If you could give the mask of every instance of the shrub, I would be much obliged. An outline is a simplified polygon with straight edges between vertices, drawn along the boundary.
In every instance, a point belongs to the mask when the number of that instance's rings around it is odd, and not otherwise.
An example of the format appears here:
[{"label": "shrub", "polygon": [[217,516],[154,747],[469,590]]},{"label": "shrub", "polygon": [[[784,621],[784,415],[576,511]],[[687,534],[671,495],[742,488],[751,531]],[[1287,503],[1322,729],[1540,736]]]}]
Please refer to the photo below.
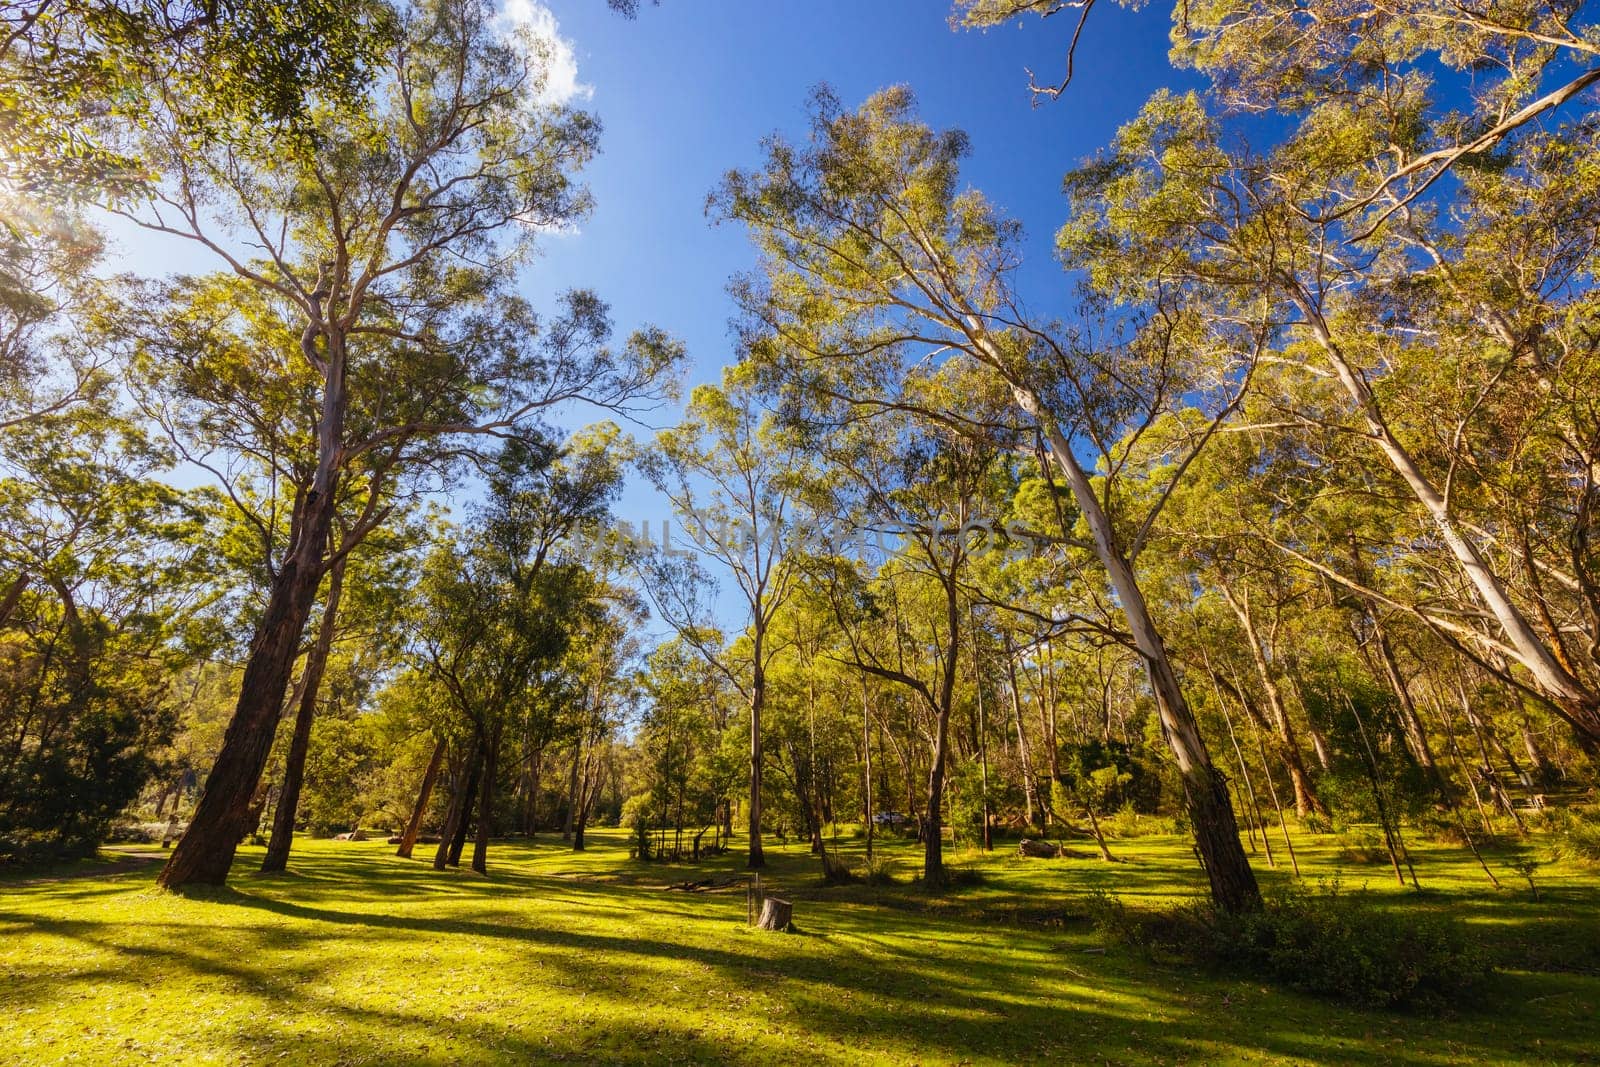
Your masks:
[{"label": "shrub", "polygon": [[1311,811],[1299,820],[1306,831],[1315,834],[1324,834],[1331,833],[1334,829],[1332,821],[1326,816],[1316,811]]},{"label": "shrub", "polygon": [[1339,855],[1346,862],[1357,864],[1388,864],[1391,859],[1380,830],[1369,826],[1356,826],[1339,834]]},{"label": "shrub", "polygon": [[1111,942],[1267,979],[1299,991],[1368,1008],[1438,1010],[1468,1000],[1491,971],[1485,956],[1470,942],[1459,924],[1443,916],[1407,914],[1404,918],[1378,906],[1363,894],[1347,894],[1334,882],[1315,890],[1295,888],[1270,896],[1260,911],[1238,914],[1219,913],[1207,903],[1194,903],[1159,911],[1136,911],[1103,894],[1090,900],[1088,909],[1101,936]]},{"label": "shrub", "polygon": [[860,879],[870,886],[886,886],[898,884],[899,880],[893,862],[880,855],[874,855],[861,869],[859,875]]},{"label": "shrub", "polygon": [[840,885],[858,881],[858,876],[836,852],[824,851],[821,856],[823,872],[823,885]]},{"label": "shrub", "polygon": [[1131,804],[1125,804],[1113,814],[1099,817],[1101,829],[1109,837],[1124,839],[1176,833],[1174,820],[1166,816],[1139,813]]},{"label": "shrub", "polygon": [[987,880],[985,873],[974,865],[958,863],[956,864],[946,864],[944,870],[944,885],[949,888],[969,888],[983,885]]},{"label": "shrub", "polygon": [[1570,860],[1592,866],[1600,866],[1600,818],[1594,811],[1567,810],[1551,818],[1554,831],[1552,851],[1555,858]]}]

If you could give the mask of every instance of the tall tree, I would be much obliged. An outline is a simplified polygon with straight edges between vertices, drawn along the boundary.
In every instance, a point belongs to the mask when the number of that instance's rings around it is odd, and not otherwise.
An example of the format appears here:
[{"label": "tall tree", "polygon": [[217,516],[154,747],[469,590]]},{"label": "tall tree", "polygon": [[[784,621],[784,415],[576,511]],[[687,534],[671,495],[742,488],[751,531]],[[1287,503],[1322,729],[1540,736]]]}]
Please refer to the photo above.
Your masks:
[{"label": "tall tree", "polygon": [[[749,388],[731,379],[723,389],[703,385],[693,392],[684,422],[657,437],[658,449],[645,458],[644,470],[655,486],[668,498],[687,538],[675,558],[671,541],[645,560],[646,586],[658,614],[744,696],[750,712],[748,832],[748,867],[764,866],[761,837],[763,753],[762,717],[767,695],[767,671],[776,650],[768,640],[772,624],[791,594],[797,574],[794,555],[805,450],[801,442],[779,431]],[[748,613],[749,643],[747,665],[732,655],[706,617],[704,572],[694,565],[688,553],[699,553],[727,570]]]},{"label": "tall tree", "polygon": [[[714,201],[718,214],[750,226],[763,256],[763,274],[741,288],[754,324],[751,358],[812,392],[849,394],[890,406],[906,404],[905,383],[919,367],[958,359],[974,363],[1036,429],[1069,489],[1155,692],[1165,735],[1182,776],[1190,818],[1216,903],[1229,911],[1257,907],[1260,894],[1242,847],[1224,781],[1215,768],[1138,580],[1135,563],[1166,494],[1161,492],[1141,516],[1123,515],[1109,476],[1097,485],[1077,446],[1099,454],[1109,475],[1119,473],[1128,458],[1117,444],[1188,396],[1209,416],[1170,461],[1170,486],[1236,403],[1242,383],[1237,365],[1221,375],[1207,369],[1190,349],[1254,355],[1249,324],[1199,316],[1158,316],[1130,327],[1132,336],[1075,336],[1031,320],[1014,295],[1018,228],[973,191],[958,192],[959,162],[968,145],[960,132],[937,133],[916,120],[909,91],[899,88],[878,94],[852,114],[823,92],[816,103],[809,143],[798,147],[774,138],[763,171],[730,174]],[[962,412],[934,411],[926,414],[961,427]]]},{"label": "tall tree", "polygon": [[501,756],[522,720],[549,708],[540,698],[540,678],[558,666],[586,616],[596,611],[594,577],[582,566],[567,539],[581,533],[593,536],[620,484],[612,430],[582,437],[565,456],[549,443],[522,439],[508,441],[488,475],[488,501],[477,510],[463,538],[443,543],[429,559],[424,609],[417,620],[414,647],[418,667],[446,697],[469,744],[468,780],[478,783],[478,797],[457,793],[457,834],[465,827],[465,812],[476,809],[478,821],[472,867],[484,871]]},{"label": "tall tree", "polygon": [[[566,224],[586,211],[589,199],[571,175],[594,151],[597,126],[588,116],[539,101],[547,74],[538,45],[508,37],[488,5],[472,0],[439,1],[370,15],[380,37],[361,107],[315,106],[312,130],[245,129],[221,141],[196,140],[183,116],[190,95],[181,81],[158,84],[161,102],[138,145],[163,178],[149,204],[126,212],[147,228],[195,242],[223,260],[234,280],[217,283],[232,304],[258,309],[254,317],[218,317],[187,305],[209,287],[175,286],[160,294],[187,331],[145,331],[135,339],[145,352],[190,351],[176,366],[180,378],[201,363],[243,351],[265,381],[293,384],[294,431],[250,419],[227,386],[258,372],[233,372],[211,384],[191,374],[176,397],[195,411],[182,425],[225,437],[230,454],[258,456],[278,437],[299,435],[292,462],[292,507],[230,728],[193,820],[160,878],[163,886],[224,881],[267,756],[299,643],[330,556],[328,532],[352,482],[363,500],[339,552],[349,551],[387,518],[388,493],[471,447],[462,438],[510,431],[542,408],[579,398],[619,407],[648,392],[678,350],[657,333],[636,335],[624,351],[611,350],[605,306],[587,293],[568,296],[562,314],[543,327],[508,288],[537,231]],[[264,320],[292,342],[255,350],[239,339]]]}]

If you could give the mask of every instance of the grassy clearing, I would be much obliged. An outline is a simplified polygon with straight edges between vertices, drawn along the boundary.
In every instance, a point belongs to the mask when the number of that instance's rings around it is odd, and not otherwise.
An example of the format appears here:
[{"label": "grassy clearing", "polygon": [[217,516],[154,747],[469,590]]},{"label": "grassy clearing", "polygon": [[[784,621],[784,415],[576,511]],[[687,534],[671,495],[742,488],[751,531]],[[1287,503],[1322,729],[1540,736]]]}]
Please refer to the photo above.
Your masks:
[{"label": "grassy clearing", "polygon": [[[385,844],[303,841],[286,875],[238,877],[230,890],[186,897],[153,892],[154,866],[48,883],[0,883],[0,1025],[7,1062],[362,1063],[617,1062],[1177,1062],[1504,1063],[1593,1062],[1600,1053],[1600,887],[1591,871],[1551,864],[1537,874],[1542,904],[1523,890],[1496,893],[1459,849],[1416,849],[1425,894],[1396,890],[1385,867],[1343,867],[1345,886],[1368,884],[1394,909],[1448,909],[1467,920],[1501,966],[1487,1005],[1440,1018],[1370,1014],[1102,947],[1085,918],[1083,892],[1098,886],[1143,903],[1193,894],[1199,877],[1186,843],[1174,838],[1138,838],[1117,848],[1131,863],[957,856],[982,877],[938,899],[909,885],[821,887],[816,862],[798,845],[771,848],[767,882],[795,899],[798,937],[746,931],[744,892],[663,892],[665,883],[737,873],[740,855],[693,867],[630,863],[621,831],[597,831],[585,855],[546,841],[495,843],[488,879],[396,859]],[[1335,844],[1300,843],[1302,866],[1313,879],[1339,871]],[[916,854],[903,842],[888,847],[904,876],[916,871]],[[239,870],[251,870],[261,850],[244,849]]]}]

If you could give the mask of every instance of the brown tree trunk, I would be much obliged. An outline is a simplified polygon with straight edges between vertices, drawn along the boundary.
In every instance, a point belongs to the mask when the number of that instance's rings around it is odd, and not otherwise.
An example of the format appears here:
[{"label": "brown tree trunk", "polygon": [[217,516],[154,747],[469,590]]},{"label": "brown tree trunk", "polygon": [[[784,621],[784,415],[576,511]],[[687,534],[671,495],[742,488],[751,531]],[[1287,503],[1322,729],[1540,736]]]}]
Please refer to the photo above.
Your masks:
[{"label": "brown tree trunk", "polygon": [[449,854],[447,860],[449,866],[459,868],[469,829],[472,825],[479,785],[482,775],[482,760],[481,756],[474,766],[466,788],[461,816],[449,841]]},{"label": "brown tree trunk", "polygon": [[477,748],[474,744],[468,750],[461,764],[441,831],[440,840],[433,863],[434,869],[443,870],[446,866],[459,863],[460,847],[455,842],[464,839],[466,822],[472,795],[477,787],[477,771],[479,759]]},{"label": "brown tree trunk", "polygon": [[1436,781],[1444,785],[1413,698],[1402,674],[1387,634],[1374,616],[1374,633],[1380,661],[1387,679],[1398,700],[1402,731],[1415,759]]},{"label": "brown tree trunk", "polygon": [[[592,739],[589,746],[590,758],[586,759],[579,791],[578,807],[572,847],[574,851],[582,851],[586,849],[585,836],[587,823],[593,801],[601,790],[604,780],[605,766],[592,758],[599,738]],[[594,776],[591,780],[591,766]]]},{"label": "brown tree trunk", "polygon": [[529,839],[533,838],[537,832],[538,798],[541,782],[542,759],[543,749],[540,747],[528,753],[525,760],[525,767],[522,785],[523,793],[521,809],[521,830]]},{"label": "brown tree trunk", "polygon": [[156,881],[169,890],[193,883],[224,884],[240,842],[249,829],[249,809],[268,758],[304,630],[314,604],[335,508],[336,476],[321,471],[315,488],[306,494],[292,536],[295,547],[277,571],[244,673],[239,696],[222,745],[188,827]]},{"label": "brown tree trunk", "polygon": [[419,834],[443,760],[447,743],[440,737],[436,742],[421,783],[417,799],[396,853],[400,858],[410,858]]},{"label": "brown tree trunk", "polygon": [[1289,774],[1294,791],[1297,816],[1304,818],[1313,811],[1327,816],[1327,808],[1316,795],[1304,763],[1292,723],[1257,630],[1247,593],[1236,596],[1221,568],[1216,568],[1219,590],[1239,621],[1251,653],[1252,662],[1266,698],[1280,759]]},{"label": "brown tree trunk", "polygon": [[788,932],[792,925],[792,902],[774,897],[765,897],[761,914],[756,925],[760,929],[777,932]]},{"label": "brown tree trunk", "polygon": [[927,786],[927,807],[924,817],[924,885],[935,889],[943,887],[947,880],[942,857],[942,806],[945,787],[949,721],[954,699],[955,683],[961,647],[960,630],[959,592],[956,584],[957,560],[952,560],[950,572],[941,576],[946,598],[947,649],[934,712],[935,716],[934,745]]},{"label": "brown tree trunk", "polygon": [[765,635],[758,626],[754,642],[754,664],[750,703],[751,718],[750,737],[750,774],[747,869],[758,869],[765,866],[761,835],[762,746],[761,731],[761,719],[764,708],[766,684],[763,660]]},{"label": "brown tree trunk", "polygon": [[579,802],[579,769],[583,746],[581,734],[574,740],[572,761],[569,773],[568,794],[568,804],[563,823],[562,838],[563,842],[571,842],[576,818],[576,812]]},{"label": "brown tree trunk", "polygon": [[497,727],[484,742],[477,806],[478,810],[477,827],[471,863],[471,869],[485,875],[487,849],[493,826],[493,801],[495,788],[500,732]]},{"label": "brown tree trunk", "polygon": [[329,571],[329,585],[317,638],[307,657],[293,734],[286,760],[283,783],[274,816],[271,838],[260,869],[264,873],[285,870],[291,849],[309,742],[320,686],[337,628],[337,619],[347,556],[340,556]]},{"label": "brown tree trunk", "polygon": [[30,576],[26,574],[21,574],[8,585],[3,596],[0,596],[0,626],[4,626],[9,620],[31,580]]},{"label": "brown tree trunk", "polygon": [[866,843],[866,857],[870,869],[874,856],[874,838],[875,830],[873,804],[872,779],[873,767],[871,749],[871,729],[872,721],[871,708],[865,676],[861,680],[861,692],[863,719],[863,808]]},{"label": "brown tree trunk", "polygon": [[983,686],[984,680],[980,658],[978,626],[974,612],[972,628],[974,682],[977,708],[977,747],[979,756],[981,779],[981,802],[982,812],[981,843],[984,850],[989,851],[993,849],[989,770],[987,750],[987,722]]}]

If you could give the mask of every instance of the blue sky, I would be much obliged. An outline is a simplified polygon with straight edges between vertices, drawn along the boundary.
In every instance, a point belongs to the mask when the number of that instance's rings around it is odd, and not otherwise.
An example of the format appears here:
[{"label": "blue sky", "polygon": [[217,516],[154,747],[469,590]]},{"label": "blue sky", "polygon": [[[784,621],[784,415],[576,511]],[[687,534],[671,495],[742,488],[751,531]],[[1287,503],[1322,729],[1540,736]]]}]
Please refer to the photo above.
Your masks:
[{"label": "blue sky", "polygon": [[[1103,146],[1157,88],[1190,86],[1195,76],[1167,64],[1169,8],[1158,3],[1136,13],[1112,4],[1097,6],[1078,56],[1075,81],[1061,99],[1032,107],[1025,67],[1052,81],[1061,73],[1073,13],[977,33],[950,29],[950,0],[666,0],[625,21],[597,0],[507,0],[546,30],[553,17],[577,67],[562,77],[585,88],[574,102],[595,112],[603,122],[602,153],[585,173],[598,206],[576,233],[549,236],[523,284],[538,307],[566,288],[592,288],[611,304],[619,335],[650,322],[685,341],[692,361],[688,384],[716,380],[732,355],[727,281],[754,261],[746,236],[735,226],[713,227],[704,214],[705,198],[729,168],[759,165],[761,139],[774,132],[804,136],[806,100],[814,86],[827,82],[849,106],[885,86],[905,83],[915,90],[928,123],[967,130],[973,149],[964,177],[1026,226],[1028,244],[1023,289],[1034,306],[1067,308],[1068,280],[1052,260],[1051,239],[1063,216],[1060,177]],[[218,265],[192,247],[114,224],[112,269],[151,275],[212,270]],[[620,519],[658,531],[668,511],[647,485],[635,480],[616,509]],[[725,594],[718,606],[725,626],[743,626],[734,602]],[[665,426],[676,414],[662,410],[650,421]]]},{"label": "blue sky", "polygon": [[[715,380],[732,355],[728,324],[733,309],[724,289],[730,277],[753,263],[750,246],[737,226],[712,227],[703,212],[705,198],[728,168],[759,165],[761,139],[774,131],[802,136],[809,90],[825,81],[849,105],[890,84],[910,84],[929,123],[966,129],[973,147],[965,178],[1026,226],[1029,244],[1026,288],[1032,301],[1048,304],[1053,291],[1066,295],[1066,279],[1051,257],[1052,235],[1062,219],[1061,175],[1104,145],[1158,87],[1189,85],[1194,76],[1168,66],[1168,9],[1158,4],[1138,13],[1108,4],[1096,8],[1069,93],[1033,108],[1024,68],[1052,80],[1062,67],[1071,14],[983,32],[951,31],[949,0],[666,0],[631,22],[615,16],[598,0],[545,0],[577,60],[577,78],[593,91],[586,103],[603,121],[602,155],[587,172],[598,206],[579,233],[551,239],[527,279],[533,298],[570,286],[591,286],[612,304],[619,332],[650,321],[686,341],[692,361],[691,383]],[[664,512],[646,486],[633,486],[618,509],[620,518],[658,528]]]}]

